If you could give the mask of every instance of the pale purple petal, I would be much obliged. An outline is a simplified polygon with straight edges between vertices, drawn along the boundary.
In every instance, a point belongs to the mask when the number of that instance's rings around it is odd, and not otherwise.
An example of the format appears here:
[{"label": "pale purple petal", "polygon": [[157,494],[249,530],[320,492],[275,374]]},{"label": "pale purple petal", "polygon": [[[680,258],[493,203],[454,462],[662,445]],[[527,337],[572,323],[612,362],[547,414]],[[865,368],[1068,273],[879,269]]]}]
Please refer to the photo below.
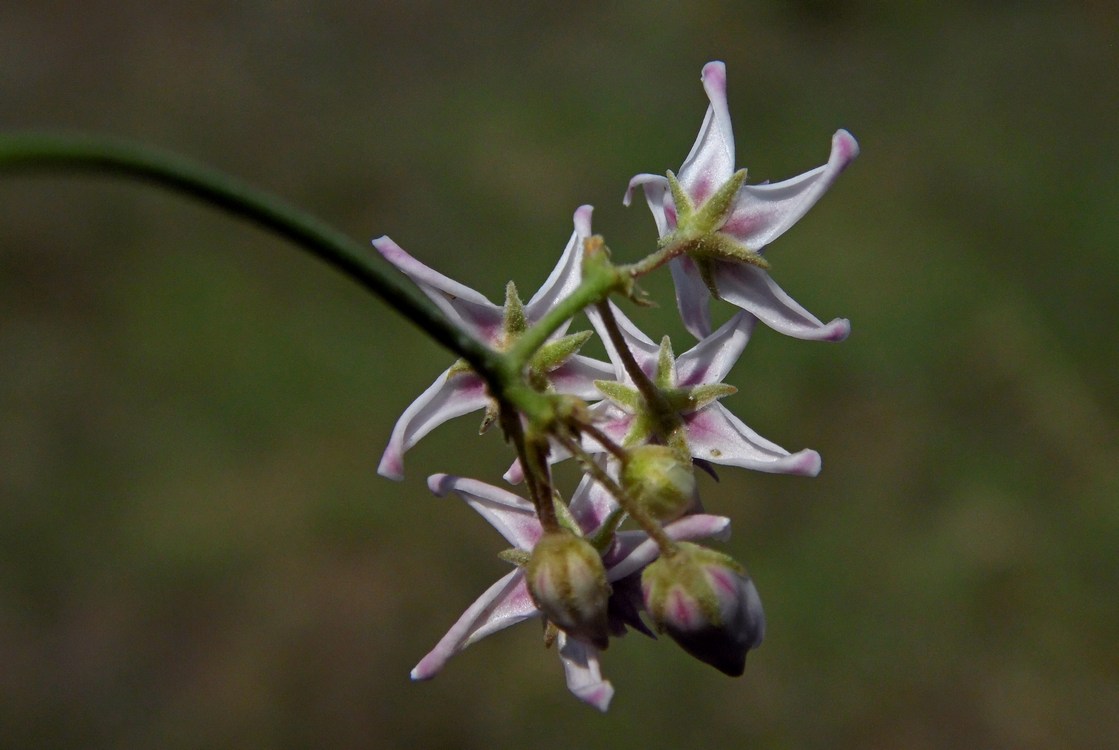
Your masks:
[{"label": "pale purple petal", "polygon": [[[612,494],[592,478],[590,474],[585,474],[573,495],[568,508],[583,534],[591,535],[600,528],[608,516],[619,508],[618,503]],[[612,476],[616,476],[616,469],[610,468],[606,469]],[[600,457],[597,461],[602,466],[605,462]]]},{"label": "pale purple petal", "polygon": [[859,149],[856,140],[846,130],[839,130],[833,135],[830,156],[827,164],[788,180],[772,184],[744,185],[737,195],[733,211],[720,231],[733,236],[752,250],[759,251],[786,231],[817,202],[851,161],[858,155]]},{"label": "pale purple petal", "polygon": [[821,459],[816,451],[808,449],[792,454],[755,432],[719,403],[714,403],[697,412],[684,416],[688,443],[693,456],[717,464],[737,466],[769,473],[778,473],[808,476],[816,476],[821,468]]},{"label": "pale purple petal", "polygon": [[563,665],[568,688],[576,697],[603,712],[607,710],[614,693],[612,685],[602,678],[597,650],[561,632],[558,638],[558,652]]},{"label": "pale purple petal", "polygon": [[645,174],[639,174],[631,179],[623,199],[623,205],[630,206],[633,192],[638,186],[642,187],[648,204],[657,225],[659,236],[664,237],[675,225],[675,211],[673,211],[670,223],[669,216],[666,212],[666,206],[670,204],[672,200],[668,196],[669,187],[667,178],[661,175]]},{"label": "pale purple petal", "polygon": [[414,258],[387,236],[383,236],[372,241],[373,246],[381,253],[384,258],[408,276],[435,305],[453,321],[487,344],[492,343],[502,331],[503,308],[492,303],[478,292],[430,268]]},{"label": "pale purple petal", "polygon": [[[534,322],[540,318],[560,300],[568,296],[580,284],[584,240],[591,235],[591,216],[593,209],[591,205],[582,205],[575,211],[574,220],[575,229],[557,264],[543,285],[525,306],[525,312],[529,322]],[[567,325],[556,331],[556,336],[562,335]]]},{"label": "pale purple petal", "polygon": [[[519,458],[514,460],[510,467],[502,477],[504,481],[510,484],[517,485],[524,481],[525,477]],[[556,449],[553,447],[553,451]]]},{"label": "pale purple petal", "polygon": [[701,78],[710,103],[698,136],[678,175],[680,183],[697,207],[733,175],[735,162],[735,146],[726,94],[726,72],[724,62],[714,61],[704,66]]},{"label": "pale purple petal", "polygon": [[[615,546],[607,557],[607,580],[612,581],[619,580],[643,568],[657,558],[660,552],[657,543],[642,531],[625,531],[617,534]],[[664,526],[665,533],[674,541],[691,541],[710,538],[723,541],[730,537],[730,518],[705,514],[692,514]]]},{"label": "pale purple petal", "polygon": [[484,408],[489,400],[483,381],[471,372],[464,372],[448,377],[449,368],[406,409],[396,423],[378,468],[378,473],[390,479],[399,480],[403,478],[403,454],[437,426],[453,418]]},{"label": "pale purple petal", "polygon": [[698,339],[702,339],[712,332],[709,309],[710,292],[691,257],[684,255],[673,259],[669,265],[675,288],[676,300],[685,328]]},{"label": "pale purple petal", "polygon": [[683,387],[722,382],[742,353],[756,324],[756,318],[745,312],[740,312],[731,318],[714,333],[700,341],[697,345],[677,358],[676,364],[677,387]]},{"label": "pale purple petal", "polygon": [[850,324],[847,319],[837,318],[825,324],[800,305],[778,286],[765,270],[749,264],[717,261],[716,282],[721,299],[747,311],[778,332],[797,338],[808,340],[841,341],[850,334]]},{"label": "pale purple petal", "polygon": [[542,534],[542,529],[532,503],[517,495],[495,486],[477,480],[442,474],[429,476],[428,485],[430,490],[439,497],[453,491],[489,522],[510,543],[519,549],[527,551],[532,549]]},{"label": "pale purple petal", "polygon": [[[608,301],[622,336],[639,367],[651,378],[655,376],[659,353],[659,344],[655,343],[635,326],[614,303]],[[600,314],[594,307],[588,307],[585,312],[606,348],[610,359],[614,366],[616,380],[633,385],[632,380],[626,371],[618,352],[611,339]]]},{"label": "pale purple petal", "polygon": [[547,373],[547,378],[558,393],[573,395],[586,400],[599,400],[603,396],[594,386],[594,380],[612,380],[615,376],[615,370],[611,364],[580,355],[574,355],[558,368]]},{"label": "pale purple petal", "polygon": [[435,676],[450,658],[472,644],[493,633],[540,614],[529,595],[522,571],[518,568],[498,580],[471,605],[438,643],[413,669],[410,676],[414,680],[427,680]]},{"label": "pale purple petal", "polygon": [[[590,408],[592,423],[615,443],[621,444],[633,423],[634,416],[626,412],[609,401],[604,400]],[[597,442],[590,438],[585,438],[582,443],[583,448],[591,452],[599,452],[606,450]]]}]

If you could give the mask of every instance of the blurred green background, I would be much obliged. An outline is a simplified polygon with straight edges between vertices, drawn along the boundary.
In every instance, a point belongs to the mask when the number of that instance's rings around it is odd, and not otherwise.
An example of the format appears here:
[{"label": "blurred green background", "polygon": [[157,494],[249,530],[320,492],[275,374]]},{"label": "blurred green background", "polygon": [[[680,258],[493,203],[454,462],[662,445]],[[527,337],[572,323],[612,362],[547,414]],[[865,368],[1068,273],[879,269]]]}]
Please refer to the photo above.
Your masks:
[{"label": "blurred green background", "polygon": [[[41,176],[0,179],[0,746],[18,748],[464,748],[533,747],[1104,748],[1119,738],[1119,458],[1116,336],[1119,217],[1119,13],[1113,3],[696,2],[692,3],[196,2],[13,0],[0,5],[0,127],[83,130],[131,137],[195,156],[303,205],[362,241],[386,232],[422,260],[496,299],[510,277],[528,294],[542,282],[568,237],[576,205],[596,204],[595,226],[623,260],[649,252],[654,229],[646,208],[619,205],[630,175],[680,166],[707,106],[698,78],[706,60],[726,60],[739,160],[754,181],[783,179],[825,162],[831,132],[845,126],[861,141],[862,156],[804,221],[769,249],[775,278],[820,318],[850,317],[854,335],[840,346],[796,342],[761,328],[729,380],[742,390],[724,402],[758,431],[790,449],[819,449],[826,469],[815,481],[730,470],[702,487],[708,507],[735,519],[728,551],[750,567],[767,607],[769,636],[737,681],[692,660],[670,642],[632,635],[611,645],[603,667],[619,693],[605,717],[567,695],[556,655],[542,650],[536,625],[522,625],[470,648],[431,683],[410,684],[407,672],[485,586],[505,571],[499,536],[457,500],[432,498],[423,479],[442,470],[496,481],[509,458],[496,434],[477,439],[474,417],[446,425],[411,453],[402,485],[374,473],[395,418],[451,359],[350,281],[272,238],[178,197],[101,178]],[[663,306],[631,313],[650,336],[673,335],[678,353],[689,346],[663,277],[647,284]]]}]

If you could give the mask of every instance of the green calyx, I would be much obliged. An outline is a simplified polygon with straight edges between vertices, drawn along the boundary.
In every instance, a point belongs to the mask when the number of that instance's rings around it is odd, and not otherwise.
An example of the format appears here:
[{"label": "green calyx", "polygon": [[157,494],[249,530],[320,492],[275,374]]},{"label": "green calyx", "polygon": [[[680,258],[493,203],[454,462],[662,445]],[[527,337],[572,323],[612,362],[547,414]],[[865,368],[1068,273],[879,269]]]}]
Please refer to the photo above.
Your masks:
[{"label": "green calyx", "polygon": [[646,513],[662,523],[674,520],[685,514],[696,501],[696,485],[693,468],[690,458],[681,458],[676,450],[664,445],[647,444],[631,449],[622,467],[619,481],[632,500],[640,506]]},{"label": "green calyx", "polygon": [[734,208],[736,197],[745,180],[747,170],[738,171],[701,205],[696,207],[673,173],[668,171],[667,177],[677,212],[677,229],[665,237],[661,244],[677,246],[695,262],[702,278],[713,296],[720,297],[715,278],[716,263],[720,261],[745,263],[765,269],[770,267],[765,258],[732,236],[721,231]]},{"label": "green calyx", "polygon": [[707,573],[708,568],[726,568],[741,576],[745,576],[745,569],[736,561],[727,555],[697,544],[686,542],[678,542],[674,553],[660,558],[647,566],[642,575],[642,586],[647,592],[646,601],[651,617],[662,631],[667,608],[671,600],[670,594],[675,590],[679,591],[695,604],[705,621],[715,626],[721,626],[723,617],[718,593],[714,588]]},{"label": "green calyx", "polygon": [[668,408],[664,413],[647,402],[638,389],[617,381],[595,381],[596,388],[607,398],[625,411],[635,416],[629,431],[623,440],[623,446],[630,447],[652,442],[661,442],[675,449],[681,457],[690,457],[684,433],[683,415],[694,412],[719,399],[737,392],[734,386],[722,383],[704,384],[687,387],[676,387],[675,360],[670,341],[667,336],[662,339],[653,384],[663,397],[662,401]]}]

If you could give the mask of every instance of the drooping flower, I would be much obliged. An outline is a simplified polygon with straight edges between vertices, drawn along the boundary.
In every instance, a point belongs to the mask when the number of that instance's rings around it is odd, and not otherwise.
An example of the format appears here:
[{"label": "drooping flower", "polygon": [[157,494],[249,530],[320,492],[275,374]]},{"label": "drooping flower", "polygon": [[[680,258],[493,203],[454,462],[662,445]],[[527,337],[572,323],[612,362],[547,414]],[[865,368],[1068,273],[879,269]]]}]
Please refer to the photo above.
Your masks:
[{"label": "drooping flower", "polygon": [[[559,261],[540,290],[526,304],[522,303],[513,284],[508,284],[504,306],[493,304],[481,294],[435,271],[412,257],[386,236],[373,240],[374,247],[391,263],[408,276],[453,322],[484,343],[499,350],[507,348],[515,338],[573,290],[579,283],[584,240],[590,235],[591,206],[583,205],[574,214],[575,229]],[[403,478],[403,457],[405,452],[437,426],[453,418],[482,409],[487,409],[483,430],[496,418],[495,407],[481,378],[460,360],[448,368],[408,407],[397,421],[378,468],[381,475],[398,480]],[[566,325],[555,333],[530,362],[530,379],[560,392],[588,399],[599,398],[592,381],[610,374],[610,365],[575,353],[589,336],[589,332],[564,336]]]},{"label": "drooping flower", "polygon": [[755,586],[741,565],[725,554],[684,541],[671,557],[662,557],[645,568],[641,577],[645,605],[659,632],[666,632],[690,654],[730,676],[740,676],[744,670],[747,653],[761,644],[765,631],[764,612]]},{"label": "drooping flower", "polygon": [[845,129],[834,133],[827,164],[788,180],[772,184],[744,185],[745,171],[735,172],[735,147],[726,95],[726,72],[723,62],[710,62],[703,68],[702,79],[710,104],[695,144],[681,168],[674,188],[669,177],[642,173],[631,179],[623,202],[628,206],[635,188],[642,186],[662,239],[674,234],[688,245],[687,252],[670,261],[678,305],[687,329],[700,340],[711,332],[709,301],[713,295],[747,311],[781,333],[804,339],[839,341],[849,335],[850,325],[846,319],[834,319],[825,325],[786,294],[771,278],[761,251],[791,227],[818,201],[848,164],[858,155],[858,143]]},{"label": "drooping flower", "polygon": [[[435,676],[452,656],[487,636],[522,621],[542,615],[531,595],[521,566],[494,582],[463,614],[440,641],[411,671],[412,680],[427,680]],[[428,485],[437,496],[455,492],[490,523],[515,547],[508,557],[519,555],[526,560],[544,533],[531,503],[515,494],[480,481],[441,474],[430,477]],[[656,543],[640,531],[618,531],[608,536],[600,554],[612,591],[607,605],[611,634],[624,634],[626,625],[648,632],[638,617],[641,598],[634,585],[642,570],[660,555]],[[613,686],[601,676],[599,649],[560,631],[557,642],[569,690],[583,701],[605,712],[613,695]],[[581,482],[569,505],[570,517],[586,539],[594,539],[618,508],[614,498],[588,476]],[[729,518],[696,513],[664,526],[664,531],[672,540],[725,539],[729,534]]]},{"label": "drooping flower", "polygon": [[[641,332],[613,303],[609,303],[621,334],[636,363],[662,393],[681,421],[688,452],[694,458],[716,464],[738,466],[763,472],[815,476],[821,469],[821,458],[815,450],[805,449],[793,454],[756,433],[717,400],[737,390],[721,382],[744,350],[755,325],[755,318],[746,312],[739,313],[678,358],[674,356],[667,336],[658,345]],[[595,382],[607,399],[591,408],[592,414],[604,432],[624,447],[640,445],[656,440],[657,420],[626,370],[619,354],[603,327],[604,323],[597,311],[588,310],[588,315],[603,341],[615,368],[615,380]],[[589,450],[600,450],[595,442],[588,439],[583,446]]]}]

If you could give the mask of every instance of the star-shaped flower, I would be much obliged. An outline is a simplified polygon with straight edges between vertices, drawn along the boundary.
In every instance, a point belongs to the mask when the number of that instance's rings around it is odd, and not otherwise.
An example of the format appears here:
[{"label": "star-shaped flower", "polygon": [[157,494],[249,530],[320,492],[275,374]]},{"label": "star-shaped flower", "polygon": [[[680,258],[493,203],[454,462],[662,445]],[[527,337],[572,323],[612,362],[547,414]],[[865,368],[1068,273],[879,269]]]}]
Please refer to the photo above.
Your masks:
[{"label": "star-shaped flower", "polygon": [[[420,288],[450,319],[479,340],[498,350],[506,349],[517,336],[538,320],[555,304],[579,285],[584,241],[591,233],[590,223],[592,206],[583,205],[574,214],[575,229],[558,263],[542,287],[526,304],[522,303],[512,282],[507,287],[505,304],[501,306],[492,303],[479,293],[437,272],[416,260],[386,236],[373,240],[374,247],[391,263],[411,278]],[[495,408],[482,380],[461,360],[450,367],[404,411],[395,426],[378,468],[379,474],[394,479],[403,479],[403,454],[435,427],[453,418],[482,409],[487,409],[483,430],[491,424],[496,415]],[[530,364],[530,377],[537,385],[586,399],[600,398],[593,384],[594,379],[609,377],[611,370],[608,364],[575,353],[591,334],[586,332],[564,336],[566,324],[540,350]]]},{"label": "star-shaped flower", "polygon": [[[463,614],[429,654],[423,657],[410,674],[414,681],[433,678],[453,655],[487,636],[522,621],[541,615],[529,592],[521,566],[494,582]],[[480,481],[441,474],[430,477],[428,487],[439,497],[453,491],[486,519],[515,547],[505,556],[511,559],[526,558],[544,533],[531,503],[515,494]],[[639,586],[640,572],[660,555],[656,543],[640,531],[611,532],[607,525],[601,549],[607,578],[613,588],[608,607],[613,634],[622,635],[627,625],[649,632],[638,616],[642,598]],[[602,678],[597,648],[559,632],[557,643],[569,690],[581,700],[605,712],[613,695],[613,686]],[[579,485],[568,508],[573,522],[587,539],[596,539],[618,507],[612,497],[588,476]],[[672,540],[685,541],[707,538],[725,539],[729,534],[729,518],[696,513],[664,526],[664,531]]]},{"label": "star-shaped flower", "polygon": [[791,227],[817,202],[847,165],[858,155],[858,143],[845,129],[833,135],[828,163],[794,178],[774,184],[745,185],[745,170],[735,173],[735,147],[726,95],[726,72],[723,62],[710,62],[703,68],[702,79],[710,104],[697,139],[676,178],[647,174],[636,175],[630,182],[623,203],[629,205],[635,187],[642,186],[662,238],[667,238],[680,229],[689,243],[688,251],[670,261],[679,309],[688,330],[700,340],[711,332],[709,301],[713,295],[747,311],[781,333],[804,339],[840,341],[850,333],[849,320],[835,319],[825,325],[786,294],[769,276],[761,250]]},{"label": "star-shaped flower", "polygon": [[[642,332],[611,302],[613,314],[623,338],[636,363],[662,393],[670,407],[679,418],[688,453],[694,458],[718,464],[737,466],[765,472],[815,476],[821,469],[820,455],[813,450],[806,449],[793,454],[756,433],[717,401],[738,389],[721,382],[745,348],[755,324],[755,317],[742,311],[677,359],[666,336],[658,346]],[[598,312],[588,308],[588,315],[603,341],[615,366],[615,381],[596,381],[596,386],[609,399],[591,408],[592,413],[601,420],[599,426],[607,435],[624,446],[640,445],[658,439],[658,416],[648,405],[626,370]],[[600,451],[594,441],[587,440],[584,447]]]}]

